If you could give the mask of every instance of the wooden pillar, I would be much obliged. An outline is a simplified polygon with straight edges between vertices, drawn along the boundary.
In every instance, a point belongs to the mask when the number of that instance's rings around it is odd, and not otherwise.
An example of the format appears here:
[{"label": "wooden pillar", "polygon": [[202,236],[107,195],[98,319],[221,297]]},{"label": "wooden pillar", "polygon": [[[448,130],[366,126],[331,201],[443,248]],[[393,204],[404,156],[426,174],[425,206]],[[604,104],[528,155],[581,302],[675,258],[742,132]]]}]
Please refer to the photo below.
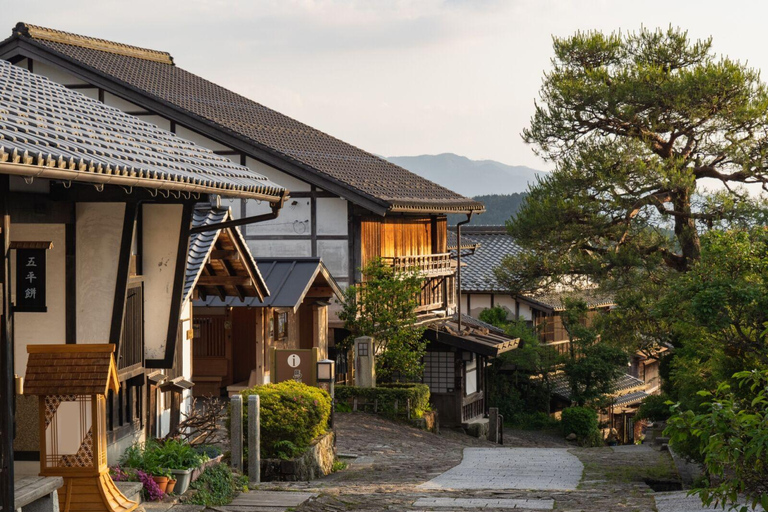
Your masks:
[{"label": "wooden pillar", "polygon": [[15,405],[14,357],[12,313],[10,300],[11,296],[9,251],[10,239],[10,215],[8,203],[9,197],[9,175],[1,175],[0,180],[0,247],[3,256],[0,272],[0,399],[0,506],[6,511],[15,509],[14,491],[13,442],[15,435],[14,413]]}]

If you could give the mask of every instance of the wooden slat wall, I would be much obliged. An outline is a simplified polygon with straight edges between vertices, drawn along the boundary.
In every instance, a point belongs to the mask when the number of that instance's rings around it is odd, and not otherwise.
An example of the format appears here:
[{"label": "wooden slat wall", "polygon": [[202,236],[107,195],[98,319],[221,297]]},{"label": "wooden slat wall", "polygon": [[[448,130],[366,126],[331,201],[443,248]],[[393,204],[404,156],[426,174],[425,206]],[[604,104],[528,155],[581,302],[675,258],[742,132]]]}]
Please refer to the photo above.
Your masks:
[{"label": "wooden slat wall", "polygon": [[447,217],[439,217],[434,220],[436,224],[436,253],[444,253],[448,252],[447,247]]},{"label": "wooden slat wall", "polygon": [[200,335],[193,345],[195,357],[226,357],[226,344],[224,324],[225,322],[225,317],[220,315],[195,315],[195,327],[200,330]]},{"label": "wooden slat wall", "polygon": [[[428,217],[423,218],[403,217],[378,218],[374,217],[363,217],[361,221],[361,258],[363,266],[376,257],[408,256],[432,254],[432,220]],[[439,238],[437,246],[444,253],[446,244],[445,218],[437,218],[438,224],[437,231]]]}]

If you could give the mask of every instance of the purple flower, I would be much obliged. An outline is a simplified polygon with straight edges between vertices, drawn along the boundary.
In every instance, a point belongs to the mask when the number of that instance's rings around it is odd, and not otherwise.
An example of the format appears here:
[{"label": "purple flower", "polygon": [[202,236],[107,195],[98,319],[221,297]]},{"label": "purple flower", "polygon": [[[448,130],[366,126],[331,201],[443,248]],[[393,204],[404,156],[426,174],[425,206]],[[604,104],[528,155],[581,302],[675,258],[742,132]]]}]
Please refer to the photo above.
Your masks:
[{"label": "purple flower", "polygon": [[158,485],[151,476],[144,472],[140,470],[135,470],[140,482],[143,484],[144,492],[148,500],[153,501],[160,501],[164,497],[164,493],[161,490]]}]

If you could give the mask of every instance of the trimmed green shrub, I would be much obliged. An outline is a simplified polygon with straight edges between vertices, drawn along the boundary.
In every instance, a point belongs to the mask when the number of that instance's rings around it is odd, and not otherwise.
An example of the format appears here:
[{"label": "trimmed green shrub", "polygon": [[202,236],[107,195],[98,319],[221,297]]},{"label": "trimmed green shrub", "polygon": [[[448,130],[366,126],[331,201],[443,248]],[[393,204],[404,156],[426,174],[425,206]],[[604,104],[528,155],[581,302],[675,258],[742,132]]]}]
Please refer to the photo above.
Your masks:
[{"label": "trimmed green shrub", "polygon": [[206,469],[198,479],[190,484],[191,488],[197,491],[184,503],[211,506],[222,506],[231,503],[238,492],[243,491],[247,491],[247,478],[243,476],[235,475],[229,466],[223,464],[219,464],[210,468]]},{"label": "trimmed green shrub", "polygon": [[293,381],[286,381],[281,383],[256,386],[241,392],[243,399],[243,446],[247,446],[248,396],[255,394],[260,396],[261,418],[261,455],[265,458],[277,458],[290,459],[305,450],[314,439],[326,431],[331,409],[331,401],[328,393],[316,387]]},{"label": "trimmed green shrub", "polygon": [[407,404],[410,399],[411,418],[421,418],[425,412],[430,410],[429,405],[430,392],[427,385],[419,383],[411,384],[389,384],[381,385],[375,388],[365,388],[340,385],[335,387],[335,395],[337,402],[343,402],[352,403],[353,399],[357,398],[359,402],[368,402],[372,411],[373,403],[377,402],[377,413],[386,416],[395,417],[394,406],[396,400],[398,403],[397,416],[403,416],[407,415]]},{"label": "trimmed green shrub", "polygon": [[596,411],[585,407],[570,407],[562,410],[561,422],[562,428],[565,435],[575,433],[580,440],[586,440],[596,432],[598,432],[598,419]]}]

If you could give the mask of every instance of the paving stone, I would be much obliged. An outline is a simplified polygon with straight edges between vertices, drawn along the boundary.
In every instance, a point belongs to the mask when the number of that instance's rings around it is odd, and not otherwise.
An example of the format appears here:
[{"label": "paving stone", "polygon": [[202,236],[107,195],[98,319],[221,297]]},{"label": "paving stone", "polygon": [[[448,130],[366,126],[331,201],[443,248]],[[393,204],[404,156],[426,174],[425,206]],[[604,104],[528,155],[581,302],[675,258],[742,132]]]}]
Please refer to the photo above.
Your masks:
[{"label": "paving stone", "polygon": [[[723,510],[723,508],[713,506],[709,508],[704,508],[698,496],[688,496],[687,491],[672,492],[656,493],[654,498],[658,512],[708,512],[714,510]],[[749,506],[750,512],[764,512],[763,508],[758,505],[754,510]]]},{"label": "paving stone", "polygon": [[492,509],[543,509],[550,510],[554,508],[554,500],[518,499],[485,499],[481,498],[477,499],[467,498],[420,498],[413,505],[417,506],[433,508],[453,507],[451,508]]},{"label": "paving stone", "polygon": [[520,489],[543,490],[574,490],[578,486],[584,467],[577,457],[569,453],[567,449],[551,448],[466,448],[464,452],[464,457],[461,464],[420,486],[429,489]]}]

